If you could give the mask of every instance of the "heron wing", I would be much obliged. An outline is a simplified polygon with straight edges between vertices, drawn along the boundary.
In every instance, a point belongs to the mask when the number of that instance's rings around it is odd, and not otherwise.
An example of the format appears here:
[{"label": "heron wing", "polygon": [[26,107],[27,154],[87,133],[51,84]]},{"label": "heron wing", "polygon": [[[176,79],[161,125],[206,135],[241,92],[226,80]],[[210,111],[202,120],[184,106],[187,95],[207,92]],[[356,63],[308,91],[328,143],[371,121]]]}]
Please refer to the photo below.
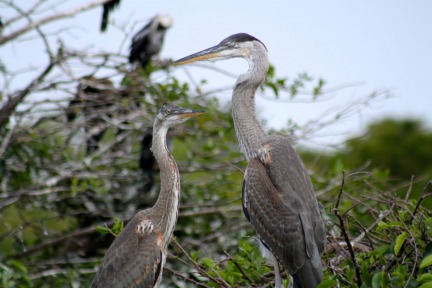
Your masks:
[{"label": "heron wing", "polygon": [[257,158],[252,158],[249,162],[246,172],[244,186],[244,200],[250,221],[254,227],[259,237],[267,247],[284,265],[291,274],[295,273],[304,263],[306,259],[317,259],[318,252],[322,251],[325,241],[325,233],[310,179],[300,158],[285,138],[273,138],[264,145]]},{"label": "heron wing", "polygon": [[164,249],[163,246],[162,236],[158,230],[148,231],[143,234],[136,231],[143,219],[135,216],[128,224],[112,244],[105,256],[101,264],[91,287],[153,287],[162,272],[163,254]]},{"label": "heron wing", "polygon": [[[246,171],[243,192],[243,203],[247,212],[246,216],[254,227],[258,236],[263,243],[286,267],[291,274],[298,270],[303,264],[304,254],[304,244],[300,219],[297,213],[290,207],[285,207],[278,192],[270,179],[265,167],[258,159],[252,158],[249,163]],[[289,258],[289,261],[284,260]]]},{"label": "heron wing", "polygon": [[309,175],[302,161],[294,149],[286,138],[278,137],[274,137],[269,143],[270,148],[269,152],[271,161],[265,165],[270,178],[278,191],[285,206],[292,208],[300,215],[304,231],[307,247],[307,253],[311,255],[316,244],[319,253],[322,253],[325,247],[326,239],[326,235],[320,211]]}]

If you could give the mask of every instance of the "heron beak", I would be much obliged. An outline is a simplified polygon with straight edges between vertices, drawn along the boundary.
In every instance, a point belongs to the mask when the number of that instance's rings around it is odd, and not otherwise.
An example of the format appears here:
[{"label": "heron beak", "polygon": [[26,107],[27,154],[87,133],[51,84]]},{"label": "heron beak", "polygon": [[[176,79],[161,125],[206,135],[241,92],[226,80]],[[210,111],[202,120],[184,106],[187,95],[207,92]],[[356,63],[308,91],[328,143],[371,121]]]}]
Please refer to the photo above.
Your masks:
[{"label": "heron beak", "polygon": [[180,117],[178,118],[190,118],[204,114],[205,112],[202,110],[185,109],[181,111],[178,116]]},{"label": "heron beak", "polygon": [[217,58],[223,57],[225,53],[222,52],[227,51],[227,47],[219,44],[217,45],[204,50],[185,57],[178,60],[173,63],[176,65],[181,65],[195,62],[199,61],[210,60]]}]

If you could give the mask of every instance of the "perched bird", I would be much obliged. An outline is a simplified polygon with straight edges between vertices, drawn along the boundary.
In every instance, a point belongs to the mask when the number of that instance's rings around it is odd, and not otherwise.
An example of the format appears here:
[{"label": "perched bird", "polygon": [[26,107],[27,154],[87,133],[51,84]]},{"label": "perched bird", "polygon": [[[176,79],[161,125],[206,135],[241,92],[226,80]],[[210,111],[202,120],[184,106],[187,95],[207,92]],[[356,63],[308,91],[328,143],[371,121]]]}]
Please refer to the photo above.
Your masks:
[{"label": "perched bird", "polygon": [[194,116],[201,115],[203,111],[182,108],[171,104],[166,104],[160,110],[155,119],[153,129],[152,151],[160,168],[161,187],[158,199],[153,207],[138,212],[114,241],[107,252],[94,279],[91,287],[117,288],[128,287],[158,287],[162,277],[162,272],[167,256],[167,248],[177,220],[180,191],[180,177],[177,165],[166,145],[166,135],[169,128],[181,123]]},{"label": "perched bird", "polygon": [[102,17],[100,30],[101,32],[105,32],[106,31],[109,19],[109,15],[116,7],[120,5],[121,0],[110,0],[112,1],[107,1],[107,2],[103,4],[103,12]]},{"label": "perched bird", "polygon": [[137,62],[144,68],[145,68],[153,56],[159,54],[162,48],[166,31],[171,27],[173,21],[171,17],[162,15],[157,15],[151,19],[148,24],[135,34],[132,39],[132,43],[130,48],[129,61],[130,64]]},{"label": "perched bird", "polygon": [[176,61],[177,65],[204,60],[223,60],[238,57],[243,58],[249,63],[249,70],[244,74],[240,75],[235,85],[232,98],[232,112],[236,134],[242,151],[248,160],[248,165],[245,172],[242,193],[243,208],[245,215],[254,228],[260,240],[265,256],[274,262],[276,282],[276,287],[283,287],[282,279],[279,268],[280,262],[292,277],[294,287],[302,287],[306,288],[315,287],[323,280],[323,271],[320,255],[323,251],[326,243],[326,234],[310,178],[302,161],[291,145],[288,139],[282,136],[266,134],[256,118],[255,113],[255,93],[264,80],[267,73],[269,65],[267,49],[261,41],[250,35],[243,33],[239,33],[228,37],[217,45]]}]

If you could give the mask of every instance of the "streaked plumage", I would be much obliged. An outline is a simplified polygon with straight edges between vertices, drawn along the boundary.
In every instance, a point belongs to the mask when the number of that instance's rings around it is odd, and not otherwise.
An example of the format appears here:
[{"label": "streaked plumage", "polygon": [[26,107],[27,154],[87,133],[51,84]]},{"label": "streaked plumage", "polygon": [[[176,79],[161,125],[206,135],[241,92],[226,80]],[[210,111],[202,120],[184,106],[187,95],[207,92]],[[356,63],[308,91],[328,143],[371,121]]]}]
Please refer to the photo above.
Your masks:
[{"label": "streaked plumage", "polygon": [[163,269],[167,255],[167,248],[177,220],[180,191],[180,175],[175,160],[169,152],[166,143],[166,134],[169,128],[181,123],[194,116],[202,114],[202,111],[187,109],[170,104],[166,104],[157,115],[154,124],[152,150],[160,168],[161,174],[161,190],[157,201],[153,207],[138,212],[114,241],[105,256],[94,279],[91,287],[117,288],[128,287],[157,287],[161,281]]},{"label": "streaked plumage", "polygon": [[326,234],[310,178],[303,163],[287,138],[276,135],[272,136],[265,133],[255,116],[255,93],[264,80],[269,67],[267,50],[264,44],[254,37],[244,33],[230,36],[217,45],[176,61],[177,64],[184,64],[202,60],[223,60],[237,57],[244,58],[249,64],[249,70],[244,74],[240,75],[234,87],[232,109],[234,124],[240,147],[248,160],[248,165],[245,172],[242,194],[243,204],[245,215],[252,225],[264,247],[265,253],[275,264],[276,287],[282,287],[282,280],[279,270],[279,261],[294,279],[294,287],[301,287],[308,288],[317,286],[323,279],[322,265],[320,255],[324,249],[326,241]]}]

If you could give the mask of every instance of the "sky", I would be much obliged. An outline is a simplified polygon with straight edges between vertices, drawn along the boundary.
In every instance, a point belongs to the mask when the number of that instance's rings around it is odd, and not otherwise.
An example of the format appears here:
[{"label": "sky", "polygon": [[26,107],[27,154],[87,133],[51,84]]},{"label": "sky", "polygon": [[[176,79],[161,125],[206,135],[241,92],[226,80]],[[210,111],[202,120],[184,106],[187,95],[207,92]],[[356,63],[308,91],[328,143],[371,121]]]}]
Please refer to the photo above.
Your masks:
[{"label": "sky", "polygon": [[[177,59],[217,44],[231,34],[246,32],[260,39],[268,49],[270,62],[275,66],[278,77],[292,79],[300,73],[306,72],[313,77],[325,79],[328,88],[350,86],[327,95],[326,100],[308,104],[301,101],[283,102],[266,99],[271,97],[257,96],[257,108],[260,118],[267,122],[268,128],[285,128],[289,119],[303,125],[315,119],[325,119],[353,102],[361,102],[374,91],[388,91],[391,97],[374,101],[358,109],[349,110],[347,117],[317,134],[310,142],[315,143],[336,144],[347,138],[363,134],[368,124],[384,117],[412,117],[425,121],[428,127],[432,127],[432,91],[429,86],[432,79],[432,1],[367,0],[359,1],[330,0],[326,1],[278,1],[236,0],[202,1],[194,0],[140,1],[122,0],[121,5],[111,15],[110,19],[115,25],[133,27],[133,32],[139,30],[149,18],[158,13],[172,16],[174,23],[166,36],[161,58]],[[74,28],[67,43],[78,48],[89,47],[96,50],[120,51],[127,56],[129,43],[122,43],[123,37],[116,27],[110,26],[107,33],[98,33],[102,8],[96,8],[77,17],[65,20],[72,24]],[[29,57],[28,49],[36,49],[32,46],[21,48],[16,45],[1,47],[0,56],[4,62],[13,61],[15,66],[24,68],[29,62],[38,66],[38,57]],[[235,78],[227,77],[199,67],[189,67],[187,71],[198,78],[206,78],[210,87],[228,86],[235,84]],[[247,65],[244,60],[237,59],[214,63],[215,67],[228,70],[236,76],[246,71]],[[62,11],[90,1],[76,0],[58,4],[57,10]],[[186,79],[186,68],[179,68],[176,75]],[[231,91],[220,94],[223,100],[230,101]]]}]

